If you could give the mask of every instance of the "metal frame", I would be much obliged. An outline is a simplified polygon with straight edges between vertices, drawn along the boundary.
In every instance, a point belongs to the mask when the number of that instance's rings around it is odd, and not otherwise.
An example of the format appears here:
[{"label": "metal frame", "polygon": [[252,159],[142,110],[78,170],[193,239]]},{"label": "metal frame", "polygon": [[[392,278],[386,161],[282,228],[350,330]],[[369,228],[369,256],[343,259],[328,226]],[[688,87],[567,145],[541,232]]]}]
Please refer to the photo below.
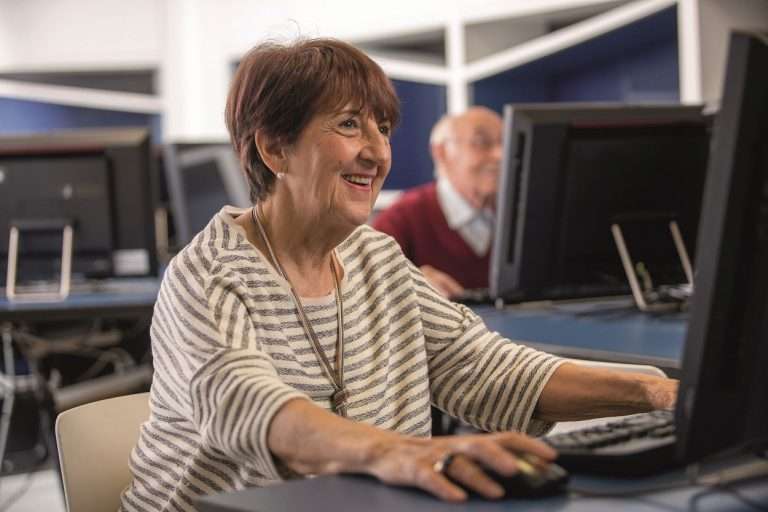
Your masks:
[{"label": "metal frame", "polygon": [[54,292],[48,291],[17,292],[16,285],[18,258],[18,250],[20,231],[19,226],[11,226],[10,231],[7,272],[6,277],[6,295],[9,301],[50,300],[64,300],[69,296],[71,285],[71,272],[73,245],[73,227],[69,224],[65,224],[62,229],[61,274],[58,291]]},{"label": "metal frame", "polygon": [[[635,303],[640,311],[649,312],[667,311],[677,309],[678,305],[674,303],[649,303],[646,299],[645,294],[639,283],[638,277],[635,267],[635,263],[632,259],[623,236],[621,228],[618,223],[612,223],[611,230],[615,244],[619,253],[626,276],[630,286]],[[677,222],[673,220],[669,224],[669,230],[674,242],[677,254],[688,281],[688,285],[693,286],[693,272],[691,262],[683,241]]]},{"label": "metal frame", "polygon": [[196,148],[184,148],[177,144],[171,144],[166,147],[164,153],[166,178],[169,190],[177,240],[181,245],[185,245],[195,236],[189,223],[187,199],[184,193],[185,170],[191,166],[211,161],[215,162],[231,205],[242,207],[251,206],[247,184],[240,169],[239,163],[232,147],[226,143],[216,144],[202,145]]}]

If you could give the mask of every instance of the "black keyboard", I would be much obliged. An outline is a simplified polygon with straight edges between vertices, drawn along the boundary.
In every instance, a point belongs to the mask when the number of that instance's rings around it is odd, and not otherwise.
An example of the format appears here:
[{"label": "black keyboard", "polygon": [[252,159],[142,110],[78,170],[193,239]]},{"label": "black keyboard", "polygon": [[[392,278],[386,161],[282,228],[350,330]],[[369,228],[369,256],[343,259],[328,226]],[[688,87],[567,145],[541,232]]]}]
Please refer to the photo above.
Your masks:
[{"label": "black keyboard", "polygon": [[570,471],[615,476],[641,476],[650,474],[675,466],[675,448],[676,444],[674,418],[672,411],[653,411],[653,412],[634,415],[604,424],[570,432],[548,436],[544,440],[559,452],[557,463]]}]

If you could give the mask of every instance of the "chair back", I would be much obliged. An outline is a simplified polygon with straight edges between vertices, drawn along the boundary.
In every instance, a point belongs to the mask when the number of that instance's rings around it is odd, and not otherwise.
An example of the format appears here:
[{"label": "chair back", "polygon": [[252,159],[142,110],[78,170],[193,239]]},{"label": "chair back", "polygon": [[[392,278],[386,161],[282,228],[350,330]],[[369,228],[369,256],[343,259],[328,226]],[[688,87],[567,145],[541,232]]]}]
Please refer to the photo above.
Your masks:
[{"label": "chair back", "polygon": [[98,512],[118,510],[120,503],[120,495],[132,479],[129,468],[130,454],[138,439],[140,425],[149,418],[149,392],[97,401],[67,410],[58,415],[55,430],[66,505],[69,512]]}]

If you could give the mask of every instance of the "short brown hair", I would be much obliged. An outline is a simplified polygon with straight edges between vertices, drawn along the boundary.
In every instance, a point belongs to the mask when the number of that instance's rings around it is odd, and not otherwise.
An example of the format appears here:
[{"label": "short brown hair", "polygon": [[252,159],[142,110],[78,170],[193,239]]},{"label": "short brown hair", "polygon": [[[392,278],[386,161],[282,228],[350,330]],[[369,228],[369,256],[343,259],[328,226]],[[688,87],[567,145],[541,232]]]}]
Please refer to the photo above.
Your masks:
[{"label": "short brown hair", "polygon": [[317,114],[331,112],[349,104],[367,114],[372,114],[378,122],[389,121],[394,127],[399,120],[399,102],[391,82],[376,63],[354,46],[335,39],[320,38],[300,40],[286,44],[271,42],[263,43],[250,50],[240,62],[228,94],[225,117],[231,140],[249,182],[251,201],[256,202],[265,198],[273,189],[275,176],[264,164],[255,144],[255,133],[261,130],[270,138],[286,145],[294,144],[309,121]]}]

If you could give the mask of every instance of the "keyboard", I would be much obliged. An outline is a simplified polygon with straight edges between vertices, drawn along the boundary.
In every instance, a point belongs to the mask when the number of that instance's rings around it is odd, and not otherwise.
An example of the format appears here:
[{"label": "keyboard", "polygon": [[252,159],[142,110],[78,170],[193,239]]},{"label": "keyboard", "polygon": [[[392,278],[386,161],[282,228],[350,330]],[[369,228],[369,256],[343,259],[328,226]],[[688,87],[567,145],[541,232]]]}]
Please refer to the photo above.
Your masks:
[{"label": "keyboard", "polygon": [[674,466],[676,441],[674,419],[672,411],[654,411],[629,416],[604,424],[560,434],[550,435],[543,439],[560,453],[556,463],[570,471],[612,476],[640,476],[649,475]]}]

